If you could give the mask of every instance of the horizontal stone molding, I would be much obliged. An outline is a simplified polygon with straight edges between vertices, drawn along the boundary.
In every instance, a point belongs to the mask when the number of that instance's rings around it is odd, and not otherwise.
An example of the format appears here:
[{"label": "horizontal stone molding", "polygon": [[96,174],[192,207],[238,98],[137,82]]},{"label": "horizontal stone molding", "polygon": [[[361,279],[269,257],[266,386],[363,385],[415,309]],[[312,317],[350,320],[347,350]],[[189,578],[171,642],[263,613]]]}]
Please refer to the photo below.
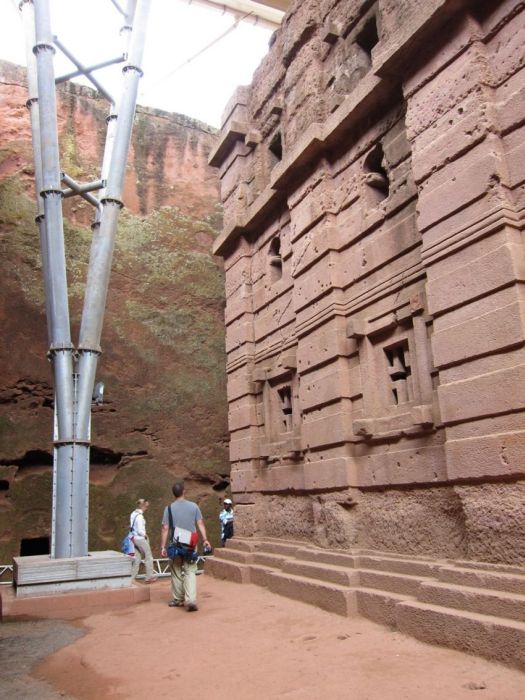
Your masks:
[{"label": "horizontal stone molding", "polygon": [[210,165],[216,167],[222,163],[226,155],[237,141],[241,141],[243,142],[249,130],[248,126],[245,122],[241,122],[232,120],[229,124],[227,130],[223,131],[213,152],[211,153],[208,161]]},{"label": "horizontal stone molding", "polygon": [[504,206],[498,206],[485,213],[479,220],[471,222],[458,228],[448,231],[438,239],[430,241],[428,236],[424,237],[421,252],[421,259],[426,266],[430,266],[454,254],[461,249],[489,236],[505,227],[521,230],[525,229],[525,209],[516,211]]}]

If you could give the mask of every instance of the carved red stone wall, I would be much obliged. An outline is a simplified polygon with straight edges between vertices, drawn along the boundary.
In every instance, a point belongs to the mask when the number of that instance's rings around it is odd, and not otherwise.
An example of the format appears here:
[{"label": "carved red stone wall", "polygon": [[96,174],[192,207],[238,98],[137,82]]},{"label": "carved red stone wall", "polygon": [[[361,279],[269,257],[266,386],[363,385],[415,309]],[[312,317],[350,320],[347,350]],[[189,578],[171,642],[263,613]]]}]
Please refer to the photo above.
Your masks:
[{"label": "carved red stone wall", "polygon": [[352,545],[512,563],[525,563],[525,332],[523,307],[525,178],[523,135],[525,131],[525,9],[518,1],[418,0],[326,0],[294,3],[250,87],[239,88],[227,107],[221,137],[210,161],[220,169],[225,228],[214,249],[226,262],[228,382],[232,475],[240,532],[306,538],[321,544]]}]

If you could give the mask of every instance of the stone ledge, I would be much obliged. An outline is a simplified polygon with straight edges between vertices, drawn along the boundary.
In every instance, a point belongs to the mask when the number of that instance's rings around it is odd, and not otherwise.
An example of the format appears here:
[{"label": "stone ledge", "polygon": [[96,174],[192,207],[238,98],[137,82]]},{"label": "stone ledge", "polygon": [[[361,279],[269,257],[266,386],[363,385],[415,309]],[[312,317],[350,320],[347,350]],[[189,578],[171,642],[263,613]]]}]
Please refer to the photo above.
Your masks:
[{"label": "stone ledge", "polygon": [[129,580],[126,588],[76,592],[62,592],[50,595],[19,598],[15,596],[14,589],[6,586],[0,590],[0,620],[26,619],[43,618],[69,620],[76,619],[108,610],[123,608],[150,600],[150,586],[129,585]]},{"label": "stone ledge", "polygon": [[232,120],[226,131],[222,132],[216,147],[211,153],[208,160],[209,164],[214,167],[218,167],[222,162],[227,154],[231,149],[235,142],[239,140],[245,141],[244,140],[248,132],[248,125],[244,122],[240,122]]}]

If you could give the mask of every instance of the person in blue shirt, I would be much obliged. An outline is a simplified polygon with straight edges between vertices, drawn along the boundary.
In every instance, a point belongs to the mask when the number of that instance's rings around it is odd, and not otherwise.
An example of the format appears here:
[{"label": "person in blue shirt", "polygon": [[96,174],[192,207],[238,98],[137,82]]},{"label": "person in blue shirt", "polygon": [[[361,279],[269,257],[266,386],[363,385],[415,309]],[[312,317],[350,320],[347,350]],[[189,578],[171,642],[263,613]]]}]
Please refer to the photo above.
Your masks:
[{"label": "person in blue shirt", "polygon": [[219,516],[221,524],[221,544],[224,548],[227,539],[234,537],[234,526],[233,528],[234,517],[233,504],[231,499],[227,498],[224,501],[224,507]]}]

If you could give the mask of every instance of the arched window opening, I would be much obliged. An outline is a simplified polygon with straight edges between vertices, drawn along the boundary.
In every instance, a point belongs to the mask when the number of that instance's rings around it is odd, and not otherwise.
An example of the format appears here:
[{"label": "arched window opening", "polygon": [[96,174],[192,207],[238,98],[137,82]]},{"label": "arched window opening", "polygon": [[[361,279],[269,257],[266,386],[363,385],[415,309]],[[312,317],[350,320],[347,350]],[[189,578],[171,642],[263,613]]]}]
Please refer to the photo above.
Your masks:
[{"label": "arched window opening", "polygon": [[269,149],[275,158],[275,162],[281,161],[283,156],[282,139],[281,132],[277,131],[270,142]]},{"label": "arched window opening", "polygon": [[281,244],[279,236],[275,236],[270,243],[269,254],[270,274],[272,283],[278,281],[282,276],[282,267]]},{"label": "arched window opening", "polygon": [[364,169],[366,173],[365,178],[365,183],[375,194],[374,198],[377,203],[388,197],[390,188],[388,173],[384,166],[384,154],[382,146],[379,142],[369,153],[366,157],[364,163]]},{"label": "arched window opening", "polygon": [[379,41],[377,29],[376,17],[373,14],[366,22],[356,38],[356,42],[359,46],[367,55],[371,64],[372,54],[372,50]]}]

